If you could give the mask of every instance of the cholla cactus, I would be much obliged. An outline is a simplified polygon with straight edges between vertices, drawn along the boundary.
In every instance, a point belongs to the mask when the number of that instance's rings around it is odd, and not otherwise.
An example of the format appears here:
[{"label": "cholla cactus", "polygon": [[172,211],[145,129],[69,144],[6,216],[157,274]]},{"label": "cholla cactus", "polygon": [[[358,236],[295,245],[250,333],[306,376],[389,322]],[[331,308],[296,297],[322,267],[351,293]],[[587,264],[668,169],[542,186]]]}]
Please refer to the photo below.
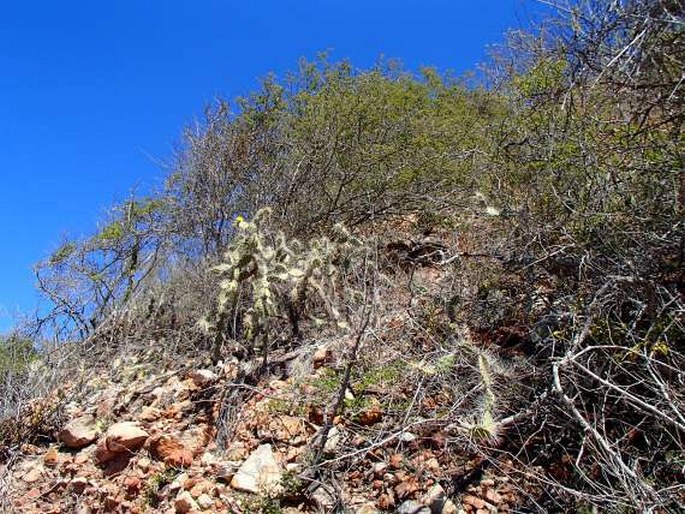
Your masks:
[{"label": "cholla cactus", "polygon": [[224,261],[213,269],[221,275],[216,314],[213,320],[203,320],[204,326],[215,333],[215,357],[218,361],[221,343],[244,292],[249,303],[243,314],[244,335],[248,343],[248,351],[252,354],[259,338],[265,353],[268,345],[269,321],[276,316],[286,314],[291,324],[295,337],[299,336],[299,324],[309,292],[314,291],[326,307],[326,312],[329,319],[339,320],[340,315],[330,299],[329,292],[338,269],[334,261],[339,253],[356,241],[342,228],[336,228],[337,241],[324,238],[314,239],[306,246],[295,240],[287,241],[282,232],[271,237],[263,226],[270,213],[269,209],[262,209],[256,213],[252,222],[239,216],[235,223],[237,232],[224,257]]},{"label": "cholla cactus", "polygon": [[492,367],[487,355],[481,351],[477,351],[477,357],[478,369],[484,392],[482,399],[482,406],[475,420],[470,422],[462,421],[461,426],[466,433],[476,441],[487,442],[492,442],[496,440],[498,436],[499,425],[495,419],[494,415],[496,404],[496,398],[493,386],[493,378]]}]

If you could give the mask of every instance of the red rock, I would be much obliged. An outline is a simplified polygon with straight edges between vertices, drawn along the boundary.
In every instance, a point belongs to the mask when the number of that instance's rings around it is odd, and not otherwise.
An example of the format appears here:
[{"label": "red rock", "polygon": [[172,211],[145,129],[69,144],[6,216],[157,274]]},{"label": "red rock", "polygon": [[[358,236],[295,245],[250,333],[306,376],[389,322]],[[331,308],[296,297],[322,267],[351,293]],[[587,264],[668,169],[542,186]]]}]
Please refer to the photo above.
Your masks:
[{"label": "red rock", "polygon": [[193,454],[177,439],[171,436],[163,435],[154,438],[150,443],[150,454],[156,459],[176,468],[188,468],[192,464]]},{"label": "red rock", "polygon": [[389,463],[390,467],[394,469],[398,469],[401,468],[404,459],[403,455],[399,453],[396,453],[391,456]]},{"label": "red rock", "polygon": [[398,499],[403,499],[408,498],[418,491],[419,489],[418,485],[414,479],[412,478],[399,483],[394,489]]},{"label": "red rock", "polygon": [[492,503],[496,505],[502,502],[502,498],[501,497],[496,491],[492,490],[488,490],[485,495],[486,499]]},{"label": "red rock", "polygon": [[127,476],[124,480],[124,486],[128,495],[132,496],[136,496],[139,492],[141,487],[141,483],[140,479],[136,476]]},{"label": "red rock", "polygon": [[96,463],[101,465],[113,459],[117,454],[108,448],[106,439],[101,439],[97,444],[95,451],[93,455]]}]

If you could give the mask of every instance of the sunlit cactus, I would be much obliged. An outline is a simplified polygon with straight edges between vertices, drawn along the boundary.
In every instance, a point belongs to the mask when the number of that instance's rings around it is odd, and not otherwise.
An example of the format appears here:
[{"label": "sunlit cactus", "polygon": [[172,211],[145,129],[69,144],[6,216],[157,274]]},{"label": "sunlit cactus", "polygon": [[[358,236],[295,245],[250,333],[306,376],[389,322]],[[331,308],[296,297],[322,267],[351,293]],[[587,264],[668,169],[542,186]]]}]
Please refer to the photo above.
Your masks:
[{"label": "sunlit cactus", "polygon": [[239,216],[235,222],[236,234],[224,256],[224,261],[212,269],[220,275],[219,289],[215,314],[209,319],[201,320],[202,327],[215,334],[215,357],[218,361],[221,344],[243,300],[246,306],[241,314],[244,337],[249,353],[253,353],[258,343],[265,352],[268,341],[270,319],[285,314],[290,322],[294,337],[299,337],[300,331],[299,321],[304,315],[308,298],[312,292],[325,305],[327,319],[339,320],[339,313],[331,301],[329,292],[337,271],[336,257],[352,243],[356,241],[344,228],[338,226],[335,231],[336,241],[323,237],[312,240],[306,245],[294,239],[288,241],[282,233],[272,234],[266,226],[271,211],[265,208],[258,211],[250,222]]}]

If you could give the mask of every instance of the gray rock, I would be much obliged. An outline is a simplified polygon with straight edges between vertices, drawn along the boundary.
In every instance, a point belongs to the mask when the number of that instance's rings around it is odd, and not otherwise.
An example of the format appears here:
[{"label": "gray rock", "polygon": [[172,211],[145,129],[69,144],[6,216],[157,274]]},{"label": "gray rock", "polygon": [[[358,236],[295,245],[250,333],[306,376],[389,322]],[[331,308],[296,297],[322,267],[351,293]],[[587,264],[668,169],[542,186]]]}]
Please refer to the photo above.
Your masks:
[{"label": "gray rock", "polygon": [[430,510],[431,514],[442,514],[446,503],[448,501],[444,490],[439,484],[436,484],[428,491],[422,499],[423,504],[427,506]]},{"label": "gray rock", "polygon": [[416,501],[412,500],[407,500],[400,505],[395,514],[431,514],[431,509]]},{"label": "gray rock", "polygon": [[312,494],[311,496],[318,506],[326,512],[329,512],[336,505],[336,500],[334,496],[329,492],[327,488],[323,487],[318,487]]}]

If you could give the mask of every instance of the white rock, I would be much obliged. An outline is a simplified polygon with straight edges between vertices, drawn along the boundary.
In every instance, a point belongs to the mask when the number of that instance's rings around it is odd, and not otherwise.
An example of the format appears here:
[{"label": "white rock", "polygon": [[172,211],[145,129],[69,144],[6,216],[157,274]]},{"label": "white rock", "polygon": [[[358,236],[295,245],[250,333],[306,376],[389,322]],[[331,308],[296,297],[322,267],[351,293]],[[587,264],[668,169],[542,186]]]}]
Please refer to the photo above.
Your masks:
[{"label": "white rock", "polygon": [[182,488],[187,480],[188,480],[189,476],[185,471],[176,477],[169,486],[170,492],[178,491]]},{"label": "white rock", "polygon": [[336,426],[334,426],[329,430],[327,439],[324,448],[324,453],[334,453],[341,441],[342,435],[341,430]]},{"label": "white rock", "polygon": [[214,506],[214,500],[207,494],[202,493],[197,499],[197,503],[202,510],[207,510]]},{"label": "white rock", "polygon": [[384,462],[377,462],[373,464],[373,470],[375,477],[379,477],[383,476],[388,467],[388,464]]},{"label": "white rock", "polygon": [[416,435],[410,432],[403,432],[398,436],[398,440],[402,442],[409,443],[413,442],[417,439]]},{"label": "white rock", "polygon": [[431,514],[431,510],[427,507],[416,501],[412,500],[407,500],[398,507],[396,514]]},{"label": "white rock", "polygon": [[217,375],[213,371],[206,369],[199,369],[191,372],[189,376],[198,387],[204,387],[212,383],[217,379]]},{"label": "white rock", "polygon": [[254,493],[260,493],[271,492],[278,487],[282,475],[280,466],[276,460],[270,444],[265,444],[258,447],[247,459],[241,466],[231,480],[231,485],[234,489]]}]

